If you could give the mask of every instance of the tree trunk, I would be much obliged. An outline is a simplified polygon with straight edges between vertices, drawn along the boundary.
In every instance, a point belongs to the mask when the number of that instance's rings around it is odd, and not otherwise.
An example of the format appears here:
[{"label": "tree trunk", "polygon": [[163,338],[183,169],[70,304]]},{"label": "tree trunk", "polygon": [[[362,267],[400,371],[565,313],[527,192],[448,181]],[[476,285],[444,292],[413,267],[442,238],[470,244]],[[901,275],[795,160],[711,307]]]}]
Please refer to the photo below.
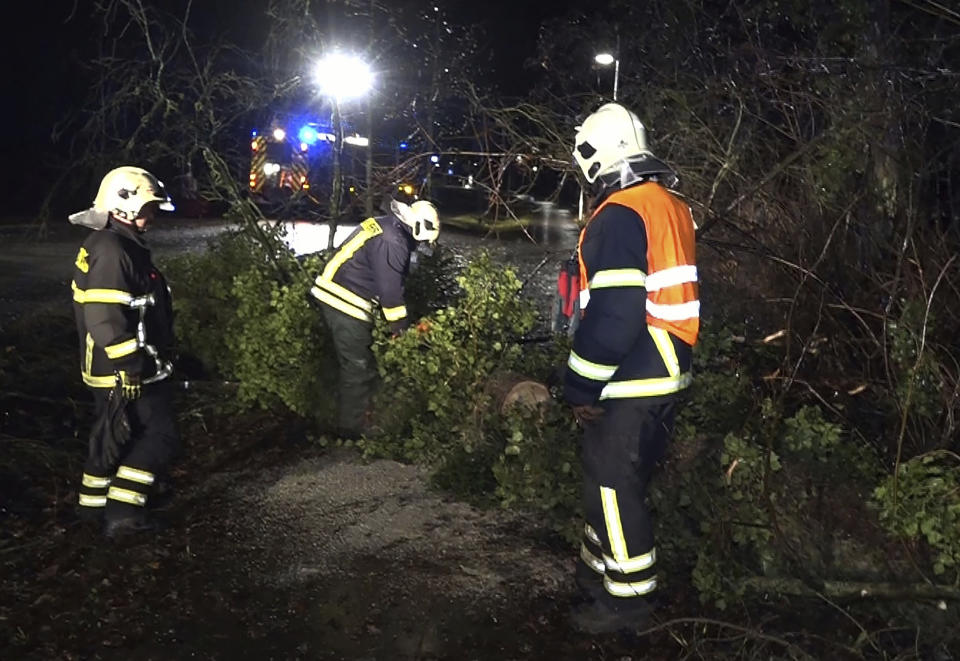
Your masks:
[{"label": "tree trunk", "polygon": [[550,399],[550,393],[545,385],[519,374],[510,372],[503,372],[492,375],[486,389],[492,397],[497,411],[502,414],[517,406],[535,409]]}]

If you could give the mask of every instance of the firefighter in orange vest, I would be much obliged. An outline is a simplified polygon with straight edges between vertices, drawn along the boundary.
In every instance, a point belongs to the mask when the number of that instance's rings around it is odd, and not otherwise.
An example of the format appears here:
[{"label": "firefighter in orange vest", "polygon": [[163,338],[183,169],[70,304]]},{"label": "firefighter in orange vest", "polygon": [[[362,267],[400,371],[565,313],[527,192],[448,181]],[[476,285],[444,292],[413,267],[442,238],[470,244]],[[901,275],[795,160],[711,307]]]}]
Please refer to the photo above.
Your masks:
[{"label": "firefighter in orange vest", "polygon": [[583,501],[586,518],[576,576],[586,600],[571,612],[574,626],[589,633],[606,633],[643,626],[651,614],[651,601],[657,586],[657,559],[650,516],[645,501],[647,485],[672,433],[679,395],[691,385],[691,354],[699,329],[698,277],[695,256],[695,227],[689,207],[669,191],[678,181],[674,172],[648,149],[645,128],[636,115],[617,103],[605,104],[577,127],[574,157],[587,182],[597,190],[597,208],[580,234],[579,247],[581,321],[575,334],[565,376],[564,394],[582,428]]}]

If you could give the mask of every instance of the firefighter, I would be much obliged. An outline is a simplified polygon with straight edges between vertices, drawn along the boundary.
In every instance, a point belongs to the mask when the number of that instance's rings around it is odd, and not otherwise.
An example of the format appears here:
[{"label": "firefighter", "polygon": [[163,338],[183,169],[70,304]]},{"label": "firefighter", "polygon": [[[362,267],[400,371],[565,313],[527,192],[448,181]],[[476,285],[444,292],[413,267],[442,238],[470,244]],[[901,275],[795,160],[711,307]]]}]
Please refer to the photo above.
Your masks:
[{"label": "firefighter", "polygon": [[82,381],[93,391],[98,419],[81,482],[79,505],[84,518],[103,519],[105,536],[112,538],[154,530],[157,526],[145,508],[179,445],[172,406],[170,382],[173,335],[171,298],[165,280],[152,261],[142,233],[160,210],[173,210],[172,202],[156,177],[141,168],[126,166],[111,170],[102,180],[92,208],[70,216],[70,222],[95,229],[84,242],[76,257],[72,283],[74,311],[79,335]]},{"label": "firefighter", "polygon": [[404,283],[410,268],[411,256],[420,243],[436,242],[440,227],[436,208],[430,201],[422,200],[407,204],[398,200],[390,200],[390,214],[364,220],[339,248],[316,279],[310,294],[320,302],[326,322],[332,333],[340,369],[338,432],[343,438],[359,438],[368,424],[370,402],[375,391],[378,375],[371,347],[375,309],[379,307],[392,332],[397,335],[410,325],[404,298]]},{"label": "firefighter", "polygon": [[670,191],[678,179],[672,170],[649,151],[645,128],[636,115],[616,102],[601,107],[576,128],[574,161],[597,196],[597,207],[579,235],[579,258],[582,318],[575,334],[565,376],[564,394],[583,430],[582,444],[584,529],[575,579],[586,600],[571,612],[574,626],[591,633],[613,632],[642,626],[649,618],[657,583],[657,559],[650,516],[644,500],[648,483],[671,435],[680,395],[691,383],[691,355],[699,330],[698,277],[695,256],[695,227],[689,207]]}]

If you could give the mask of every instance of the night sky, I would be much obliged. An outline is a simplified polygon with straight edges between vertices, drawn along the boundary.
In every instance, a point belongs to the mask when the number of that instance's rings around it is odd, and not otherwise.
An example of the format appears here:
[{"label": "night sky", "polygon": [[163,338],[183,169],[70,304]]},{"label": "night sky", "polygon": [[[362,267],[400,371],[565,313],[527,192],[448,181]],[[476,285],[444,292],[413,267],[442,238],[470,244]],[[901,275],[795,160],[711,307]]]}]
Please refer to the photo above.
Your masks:
[{"label": "night sky", "polygon": [[[9,2],[4,10],[8,20],[5,38],[4,102],[0,105],[4,129],[2,189],[6,216],[27,216],[38,210],[46,190],[66,166],[65,145],[51,140],[54,127],[83,99],[89,80],[85,66],[98,52],[104,26],[90,17],[90,0],[42,0],[33,2]],[[488,74],[503,93],[521,97],[529,83],[530,72],[521,65],[535,53],[537,30],[542,21],[564,12],[572,3],[564,1],[517,2],[513,0],[486,0],[482,3],[445,2],[441,5],[452,19],[482,26],[482,48],[488,49],[492,67]],[[199,37],[225,35],[239,43],[257,43],[263,24],[258,18],[268,3],[264,0],[194,0],[192,27]],[[163,7],[180,5],[183,0],[164,1]]]}]

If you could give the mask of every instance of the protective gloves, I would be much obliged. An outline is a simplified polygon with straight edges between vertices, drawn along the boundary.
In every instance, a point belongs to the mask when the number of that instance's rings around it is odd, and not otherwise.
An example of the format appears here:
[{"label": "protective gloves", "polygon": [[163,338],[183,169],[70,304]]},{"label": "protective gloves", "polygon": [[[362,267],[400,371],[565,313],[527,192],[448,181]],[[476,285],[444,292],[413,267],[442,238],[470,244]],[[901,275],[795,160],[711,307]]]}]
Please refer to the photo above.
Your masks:
[{"label": "protective gloves", "polygon": [[572,406],[574,415],[579,425],[582,425],[587,422],[592,422],[597,420],[604,415],[604,410],[602,407],[590,405]]},{"label": "protective gloves", "polygon": [[120,387],[123,398],[128,401],[138,400],[142,393],[142,384],[140,375],[136,374],[130,374],[124,371],[117,372],[117,380]]}]

